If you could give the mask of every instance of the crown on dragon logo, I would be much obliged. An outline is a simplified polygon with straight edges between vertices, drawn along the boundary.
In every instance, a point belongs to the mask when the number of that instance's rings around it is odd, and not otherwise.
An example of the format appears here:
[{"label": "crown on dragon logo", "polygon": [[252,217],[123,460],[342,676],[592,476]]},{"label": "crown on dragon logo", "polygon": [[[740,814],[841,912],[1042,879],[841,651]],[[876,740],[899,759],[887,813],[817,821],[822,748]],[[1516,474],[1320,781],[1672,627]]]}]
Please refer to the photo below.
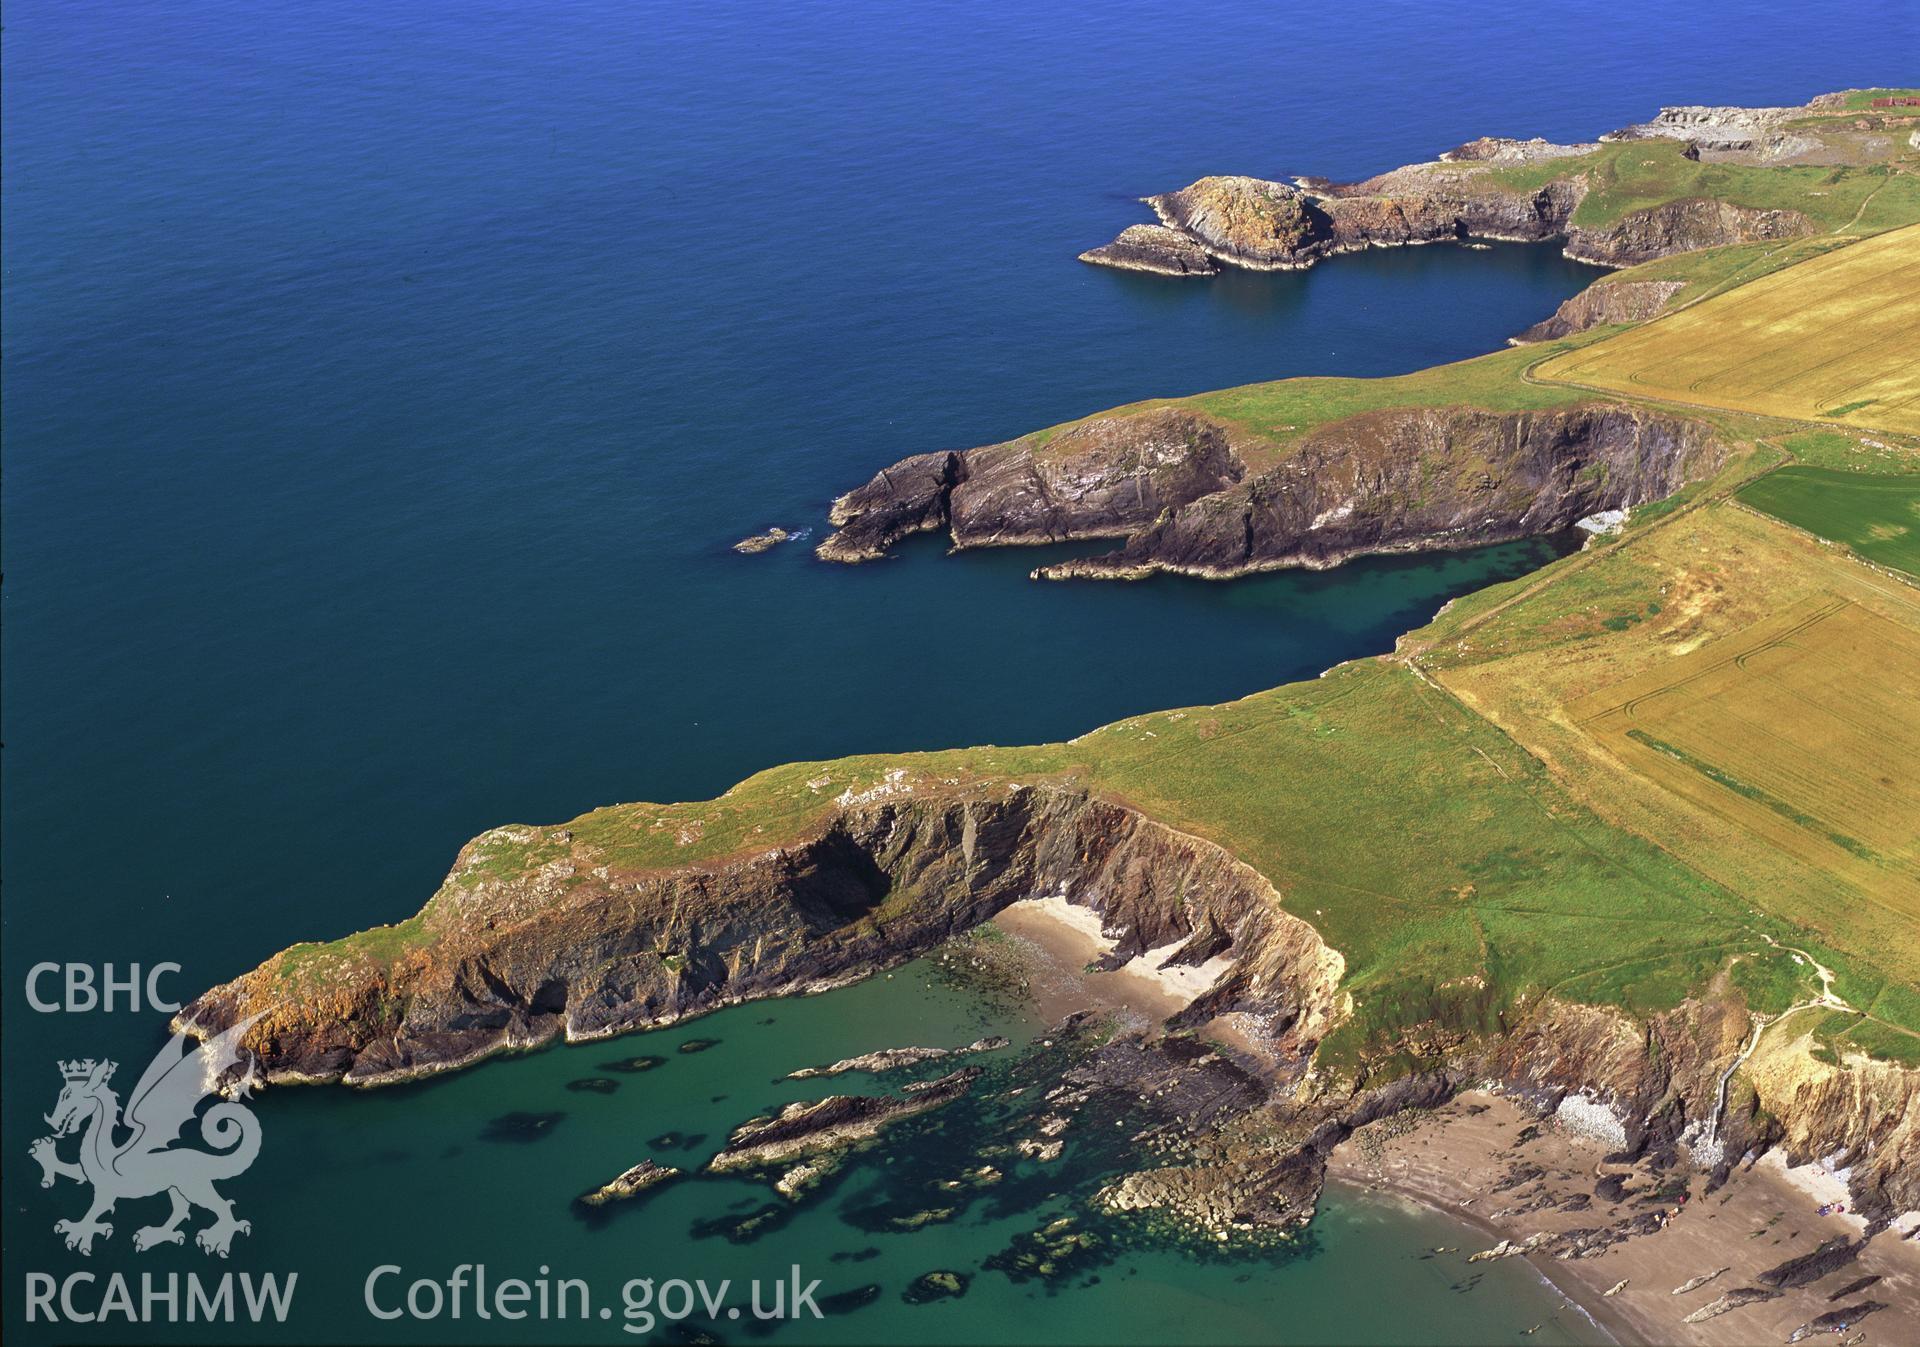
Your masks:
[{"label": "crown on dragon logo", "polygon": [[[99,1240],[112,1238],[114,1226],[105,1220],[117,1203],[171,1194],[171,1213],[163,1222],[135,1231],[132,1242],[135,1251],[187,1242],[183,1225],[196,1208],[213,1215],[213,1222],[194,1235],[194,1243],[210,1255],[228,1257],[234,1238],[252,1230],[213,1185],[247,1170],[260,1150],[259,1121],[241,1101],[256,1081],[253,1058],[240,1041],[257,1016],[240,1021],[190,1048],[186,1031],[178,1029],[141,1074],[124,1105],[107,1085],[118,1067],[112,1059],[90,1058],[57,1061],[64,1084],[52,1111],[44,1116],[52,1131],[29,1146],[28,1153],[41,1168],[43,1189],[67,1178],[93,1190],[85,1215],[53,1223],[69,1249],[87,1256]],[[67,1160],[58,1153],[63,1138],[82,1134],[77,1160]],[[197,1129],[200,1146],[182,1139]]]}]

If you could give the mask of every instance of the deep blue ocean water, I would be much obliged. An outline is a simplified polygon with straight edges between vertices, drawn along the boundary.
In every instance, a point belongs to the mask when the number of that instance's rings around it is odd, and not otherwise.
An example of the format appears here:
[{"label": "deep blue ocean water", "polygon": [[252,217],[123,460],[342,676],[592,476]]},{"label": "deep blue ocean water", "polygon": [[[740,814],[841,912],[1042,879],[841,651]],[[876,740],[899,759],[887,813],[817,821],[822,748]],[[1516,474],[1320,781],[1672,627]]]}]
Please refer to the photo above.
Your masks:
[{"label": "deep blue ocean water", "polygon": [[[1137,710],[1232,697],[1386,647],[1449,596],[1538,562],[1525,547],[1221,584],[1034,585],[1026,552],[946,558],[931,540],[876,568],[827,568],[797,545],[745,560],[726,545],[770,523],[821,530],[827,500],[904,453],[988,442],[1120,402],[1296,373],[1393,374],[1491,349],[1593,276],[1546,249],[1376,251],[1296,274],[1181,282],[1087,269],[1073,255],[1146,215],[1134,199],[1209,172],[1367,174],[1487,133],[1587,137],[1676,102],[1792,102],[1829,88],[1909,80],[1920,29],[1914,6],[1621,4],[1606,8],[1062,4],[154,3],[18,0],[5,13],[4,271],[5,1225],[9,1330],[18,1328],[19,1269],[78,1266],[46,1230],[59,1208],[17,1160],[56,1088],[55,1056],[143,1057],[156,1043],[154,1017],[33,1015],[20,988],[37,960],[181,962],[183,993],[236,973],[290,940],[330,936],[415,911],[466,837],[509,820],[554,821],[613,800],[700,798],[772,762],[853,751],[1060,738]],[[403,1208],[484,1220],[485,1192],[454,1198],[405,1164],[363,1175],[347,1147],[324,1183],[267,1154],[247,1180],[281,1267],[352,1238],[354,1185],[377,1182]],[[278,1134],[366,1128],[368,1154],[432,1151],[431,1108],[279,1099]],[[564,1070],[535,1061],[490,1067],[430,1098],[511,1102]],[[367,1325],[329,1315],[315,1296],[302,1331],[321,1339]],[[297,1222],[268,1196],[281,1184],[330,1210]],[[962,1339],[1008,1321],[959,1317],[942,1330]]]}]

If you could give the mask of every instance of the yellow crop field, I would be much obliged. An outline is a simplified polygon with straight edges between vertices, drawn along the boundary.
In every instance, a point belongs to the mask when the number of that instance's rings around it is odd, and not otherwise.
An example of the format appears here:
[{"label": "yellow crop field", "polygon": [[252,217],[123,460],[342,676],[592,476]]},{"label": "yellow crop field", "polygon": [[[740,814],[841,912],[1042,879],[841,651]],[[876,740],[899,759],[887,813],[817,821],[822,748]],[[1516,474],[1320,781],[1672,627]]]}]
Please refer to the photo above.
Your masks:
[{"label": "yellow crop field", "polygon": [[1797,419],[1829,419],[1841,424],[1905,433],[1920,433],[1920,224],[1888,232],[1785,269],[1606,340],[1546,361],[1535,372],[1535,377],[1589,387]]},{"label": "yellow crop field", "polygon": [[1783,613],[1570,704],[1568,716],[1643,776],[1779,848],[1848,876],[1876,901],[1911,918],[1920,915],[1920,777],[1910,766],[1920,754],[1920,718],[1912,714],[1913,689],[1920,684],[1920,633],[1837,595],[1821,595],[1794,605]]}]

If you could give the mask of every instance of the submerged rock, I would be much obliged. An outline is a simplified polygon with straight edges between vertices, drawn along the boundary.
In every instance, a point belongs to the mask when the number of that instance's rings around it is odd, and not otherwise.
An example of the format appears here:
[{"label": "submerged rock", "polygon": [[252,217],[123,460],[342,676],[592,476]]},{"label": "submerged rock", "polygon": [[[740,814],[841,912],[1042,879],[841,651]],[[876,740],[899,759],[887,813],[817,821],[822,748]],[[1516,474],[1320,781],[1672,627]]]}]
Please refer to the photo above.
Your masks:
[{"label": "submerged rock", "polygon": [[600,1094],[612,1094],[618,1087],[618,1082],[608,1077],[587,1077],[569,1081],[566,1088],[570,1091]]},{"label": "submerged rock", "polygon": [[817,1303],[825,1314],[843,1314],[865,1307],[878,1299],[883,1291],[879,1284],[870,1283],[850,1290],[819,1296]]},{"label": "submerged rock", "polygon": [[561,1111],[539,1112],[513,1111],[490,1120],[481,1133],[481,1139],[498,1142],[525,1143],[538,1140],[547,1135],[566,1115]]},{"label": "submerged rock", "polygon": [[936,1270],[924,1274],[914,1280],[902,1293],[902,1300],[911,1305],[920,1305],[944,1299],[957,1298],[965,1295],[971,1280],[965,1273],[947,1270]]},{"label": "submerged rock", "polygon": [[664,1065],[667,1058],[655,1055],[638,1055],[601,1063],[603,1069],[626,1073],[641,1073]]}]

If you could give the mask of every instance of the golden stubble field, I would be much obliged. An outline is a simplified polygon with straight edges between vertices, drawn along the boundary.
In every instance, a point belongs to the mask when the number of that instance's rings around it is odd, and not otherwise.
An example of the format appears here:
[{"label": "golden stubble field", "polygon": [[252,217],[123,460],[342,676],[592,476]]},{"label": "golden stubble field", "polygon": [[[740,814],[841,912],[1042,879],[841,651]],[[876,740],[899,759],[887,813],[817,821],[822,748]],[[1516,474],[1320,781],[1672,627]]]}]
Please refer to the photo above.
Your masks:
[{"label": "golden stubble field", "polygon": [[1723,502],[1672,520],[1582,560],[1587,563],[1478,628],[1459,646],[1437,645],[1423,660],[1439,682],[1545,762],[1588,804],[1754,903],[1890,970],[1920,979],[1920,950],[1910,937],[1920,910],[1920,780],[1909,766],[1920,751],[1920,590],[1875,574],[1838,552],[1757,513]]},{"label": "golden stubble field", "polygon": [[1538,379],[1708,406],[1902,433],[1920,433],[1920,225],[1890,231],[1767,276],[1624,333],[1546,361],[1533,372]]}]

